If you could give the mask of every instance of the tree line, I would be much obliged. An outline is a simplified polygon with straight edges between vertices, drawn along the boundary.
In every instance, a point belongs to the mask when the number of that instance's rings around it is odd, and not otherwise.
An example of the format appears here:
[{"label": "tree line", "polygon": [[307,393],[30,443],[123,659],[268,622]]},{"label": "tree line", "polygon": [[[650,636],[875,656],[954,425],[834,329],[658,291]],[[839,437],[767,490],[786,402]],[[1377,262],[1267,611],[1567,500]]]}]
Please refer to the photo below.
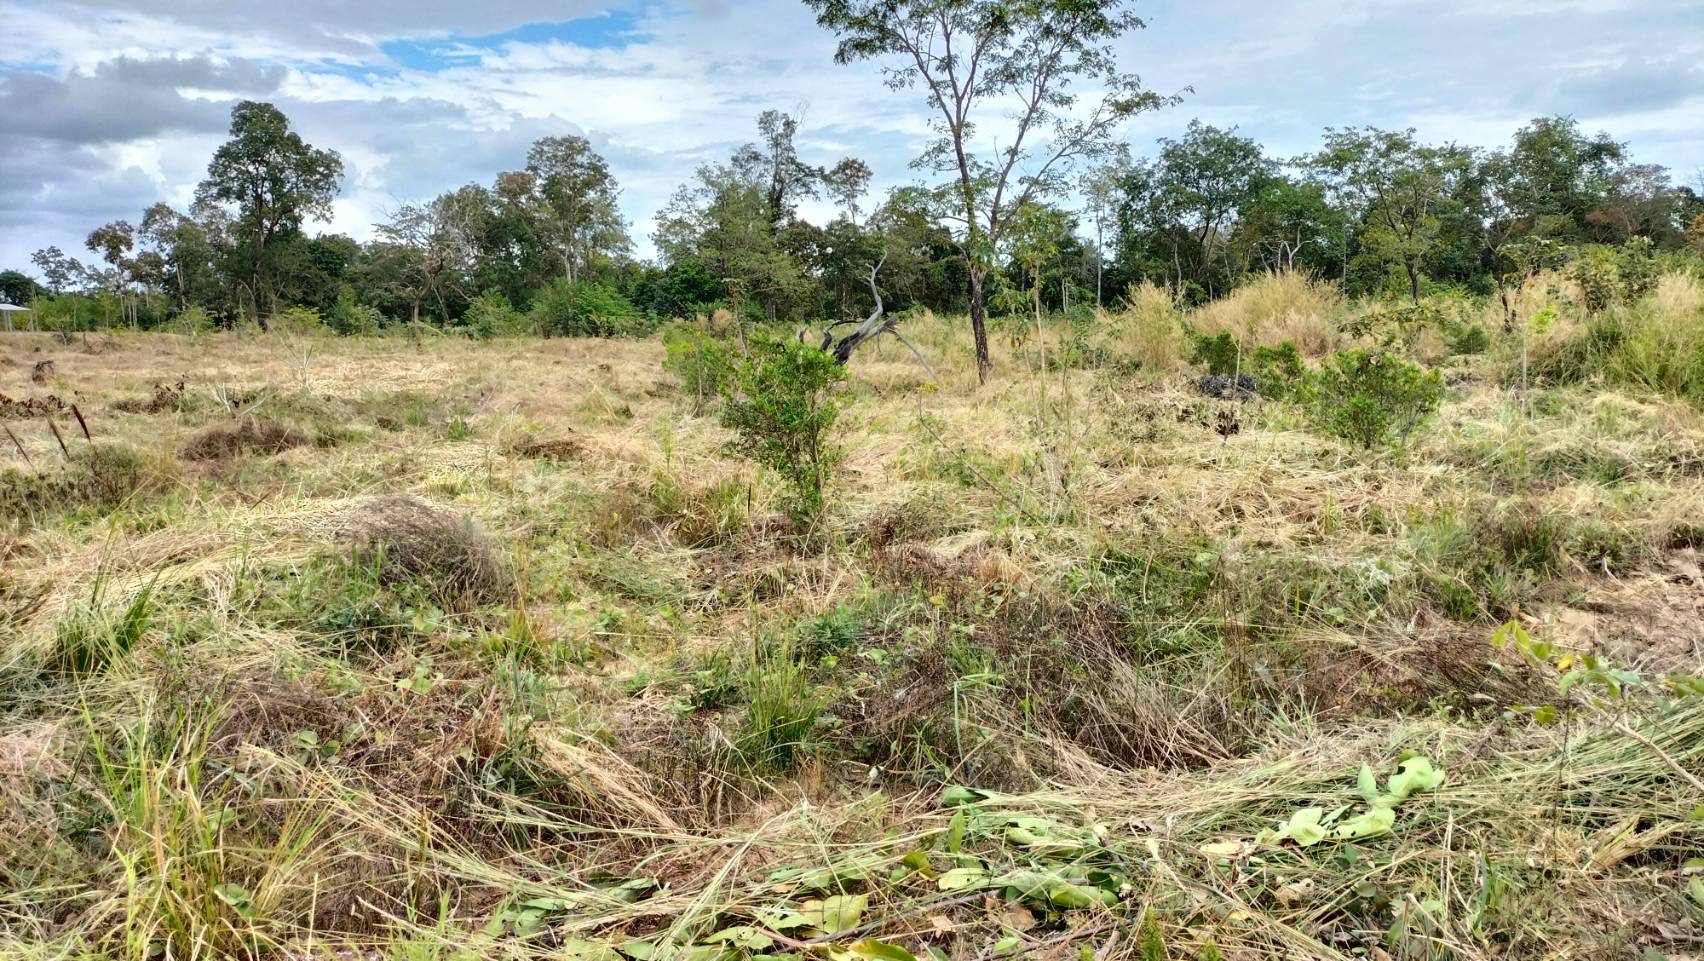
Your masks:
[{"label": "tree line", "polygon": [[[921,98],[933,131],[913,165],[921,179],[872,198],[870,165],[854,156],[822,168],[800,158],[797,117],[771,109],[758,116],[754,139],[722,162],[701,166],[656,216],[654,261],[635,258],[615,173],[583,136],[548,137],[533,144],[522,168],[390,211],[368,242],[307,229],[328,216],[344,172],[338,153],[306,143],[273,104],[240,102],[187,212],[160,204],[87,235],[88,262],[52,246],[31,257],[41,283],[17,270],[0,273],[0,294],[69,326],[262,323],[289,309],[348,333],[414,323],[496,334],[592,335],[646,332],[661,321],[725,308],[754,322],[832,321],[862,315],[874,301],[873,268],[887,309],[970,314],[982,376],[988,376],[987,321],[1001,315],[1102,305],[1132,284],[1151,280],[1194,304],[1225,294],[1252,272],[1296,269],[1341,282],[1351,295],[1419,298],[1443,289],[1490,296],[1593,245],[1704,249],[1704,197],[1659,166],[1635,162],[1626,145],[1563,116],[1535,118],[1496,150],[1423,142],[1412,129],[1328,128],[1315,152],[1279,158],[1239,131],[1196,122],[1145,152],[1115,136],[1122,120],[1180,102],[1149,90],[1117,67],[1112,42],[1144,25],[1119,2],[807,0],[822,26],[838,35],[840,63],[875,60],[895,92]],[[821,226],[797,213],[806,199],[831,200],[836,215]],[[999,118],[1010,127],[992,148],[975,131]]]}]

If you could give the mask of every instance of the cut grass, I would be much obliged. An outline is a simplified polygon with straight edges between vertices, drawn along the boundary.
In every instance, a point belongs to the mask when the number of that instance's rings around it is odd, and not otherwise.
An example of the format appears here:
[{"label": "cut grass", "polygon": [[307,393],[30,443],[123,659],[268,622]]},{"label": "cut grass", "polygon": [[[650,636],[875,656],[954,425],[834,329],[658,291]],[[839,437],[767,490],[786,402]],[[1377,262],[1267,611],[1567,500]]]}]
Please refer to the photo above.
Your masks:
[{"label": "cut grass", "polygon": [[[933,382],[896,346],[859,356],[839,434],[847,453],[820,538],[803,542],[776,518],[781,490],[727,453],[728,435],[666,371],[656,341],[316,342],[311,393],[263,386],[300,383],[299,346],[268,337],[113,336],[114,350],[82,359],[67,384],[101,411],[212,355],[211,384],[250,384],[265,413],[299,423],[375,424],[360,441],[207,467],[175,461],[196,425],[170,412],[111,414],[136,440],[143,497],[23,497],[0,541],[0,956],[27,958],[579,958],[726,961],[775,954],[976,959],[1006,956],[1485,959],[1683,954],[1690,858],[1704,842],[1689,772],[1704,768],[1704,713],[1661,673],[1699,674],[1699,649],[1677,642],[1636,652],[1645,680],[1619,700],[1558,696],[1559,674],[1488,643],[1506,617],[1547,641],[1606,584],[1660,584],[1669,603],[1698,591],[1675,548],[1697,543],[1704,423],[1668,380],[1640,383],[1602,366],[1576,383],[1511,394],[1498,384],[1515,342],[1493,323],[1486,354],[1452,361],[1442,410],[1400,453],[1360,454],[1311,432],[1293,404],[1200,398],[1180,360],[1183,319],[1264,343],[1317,336],[1333,350],[1348,306],[1290,282],[1187,317],[1152,289],[1067,356],[1056,343],[999,344],[1000,381],[978,388],[962,320],[919,318],[905,328],[937,366]],[[1412,754],[1447,772],[1442,786],[1397,805],[1389,834],[1303,846],[1256,839],[1306,808],[1361,810],[1360,765],[1384,781]],[[64,460],[45,431],[20,436],[37,468]],[[1634,308],[1666,316],[1690,302],[1677,287]]]}]

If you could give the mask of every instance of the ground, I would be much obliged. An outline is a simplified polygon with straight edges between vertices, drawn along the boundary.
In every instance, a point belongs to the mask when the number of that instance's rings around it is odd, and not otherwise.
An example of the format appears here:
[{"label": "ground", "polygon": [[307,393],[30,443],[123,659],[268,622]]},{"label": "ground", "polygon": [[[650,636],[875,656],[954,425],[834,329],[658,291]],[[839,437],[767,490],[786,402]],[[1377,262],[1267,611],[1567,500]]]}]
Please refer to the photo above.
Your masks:
[{"label": "ground", "polygon": [[[11,957],[723,958],[819,954],[834,958],[1142,957],[1683,958],[1704,948],[1697,859],[1704,846],[1704,704],[1684,686],[1704,669],[1704,418],[1686,403],[1602,383],[1512,387],[1508,351],[1431,358],[1449,383],[1441,412],[1398,447],[1364,452],[1313,432],[1295,404],[1202,397],[1189,366],[1145,339],[1138,357],[1027,338],[1002,342],[995,382],[977,385],[962,322],[924,317],[907,325],[939,376],[891,341],[854,359],[837,436],[845,452],[820,525],[804,530],[780,512],[778,483],[743,460],[710,401],[683,392],[658,340],[341,339],[315,334],[10,334],[0,341],[1,446],[0,581],[0,955]],[[1599,667],[1568,693],[1559,681],[1585,654]],[[1493,644],[1502,624],[1520,625],[1527,643]]]}]

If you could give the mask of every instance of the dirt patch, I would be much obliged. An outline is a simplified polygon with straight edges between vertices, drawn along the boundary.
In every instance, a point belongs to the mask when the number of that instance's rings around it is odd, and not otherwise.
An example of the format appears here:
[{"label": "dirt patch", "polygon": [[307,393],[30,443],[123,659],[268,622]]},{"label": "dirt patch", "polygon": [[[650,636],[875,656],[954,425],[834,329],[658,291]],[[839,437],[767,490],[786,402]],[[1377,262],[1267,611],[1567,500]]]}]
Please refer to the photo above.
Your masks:
[{"label": "dirt patch", "polygon": [[35,398],[15,399],[0,392],[0,418],[26,418],[61,413],[67,410],[68,406],[56,395],[50,394]]},{"label": "dirt patch", "polygon": [[1689,548],[1673,552],[1655,566],[1619,576],[1596,578],[1587,585],[1583,602],[1554,611],[1553,625],[1563,646],[1601,651],[1617,663],[1644,673],[1696,673],[1704,671],[1704,554]]},{"label": "dirt patch", "polygon": [[229,424],[220,424],[206,428],[194,435],[182,450],[182,456],[189,460],[214,460],[245,453],[271,455],[310,443],[307,435],[294,426],[270,419],[248,417]]},{"label": "dirt patch", "polygon": [[492,603],[512,596],[513,580],[495,545],[473,521],[410,496],[397,495],[374,499],[357,508],[348,518],[344,534],[353,542],[357,559],[378,565],[381,580],[388,583],[420,581],[447,603],[459,606],[459,602]]}]

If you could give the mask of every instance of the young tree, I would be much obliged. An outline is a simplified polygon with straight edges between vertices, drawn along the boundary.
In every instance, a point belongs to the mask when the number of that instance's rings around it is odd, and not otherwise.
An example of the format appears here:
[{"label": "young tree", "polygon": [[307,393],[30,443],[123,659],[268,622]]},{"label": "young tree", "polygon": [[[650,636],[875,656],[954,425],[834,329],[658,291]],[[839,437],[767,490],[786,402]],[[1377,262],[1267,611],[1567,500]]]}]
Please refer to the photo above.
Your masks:
[{"label": "young tree", "polygon": [[[1171,100],[1143,90],[1135,76],[1118,72],[1111,42],[1145,24],[1127,9],[1125,0],[854,0],[805,0],[820,24],[840,37],[836,60],[842,63],[874,58],[894,58],[897,64],[885,68],[890,85],[898,89],[923,87],[935,135],[915,164],[952,177],[949,206],[959,227],[959,244],[968,265],[968,290],[979,377],[985,383],[992,372],[986,327],[985,283],[1013,212],[1059,185],[1073,162],[1105,152],[1116,124],[1139,111],[1156,108]],[[998,128],[1000,145],[978,152],[976,125],[1012,105],[1010,125]]]},{"label": "young tree", "polygon": [[846,220],[856,226],[860,217],[862,199],[868,190],[873,175],[870,167],[860,159],[847,156],[822,175],[824,185],[836,202]]},{"label": "young tree", "polygon": [[1085,199],[1086,210],[1095,229],[1095,307],[1103,306],[1103,279],[1105,259],[1105,238],[1108,228],[1115,225],[1121,187],[1125,183],[1131,167],[1131,162],[1127,145],[1118,145],[1105,159],[1085,172],[1079,183],[1079,188]]},{"label": "young tree", "polygon": [[236,206],[236,240],[246,255],[251,299],[258,315],[262,295],[275,301],[269,262],[275,240],[282,234],[296,234],[307,217],[328,217],[344,170],[341,157],[334,151],[314,148],[292,131],[285,115],[271,104],[243,100],[232,111],[230,139],[215,152],[206,178],[197,189],[198,203]]},{"label": "young tree", "polygon": [[442,320],[448,326],[450,316],[447,295],[452,289],[459,290],[461,279],[471,266],[472,246],[467,211],[454,194],[446,194],[429,203],[404,205],[385,223],[376,226],[392,269],[388,272],[394,288],[410,305],[410,323],[419,323],[421,303],[428,298],[435,299]]}]

